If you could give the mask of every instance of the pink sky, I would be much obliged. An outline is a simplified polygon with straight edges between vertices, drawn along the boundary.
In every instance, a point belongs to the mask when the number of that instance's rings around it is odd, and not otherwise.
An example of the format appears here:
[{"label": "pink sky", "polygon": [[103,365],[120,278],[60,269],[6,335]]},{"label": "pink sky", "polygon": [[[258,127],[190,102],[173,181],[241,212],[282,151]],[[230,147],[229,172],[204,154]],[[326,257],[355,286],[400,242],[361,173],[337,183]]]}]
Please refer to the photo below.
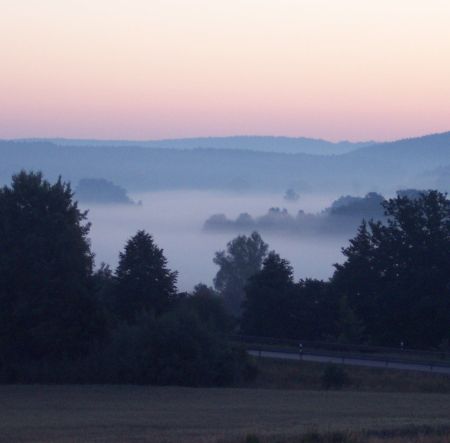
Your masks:
[{"label": "pink sky", "polygon": [[58,137],[142,139],[247,134],[305,136],[337,140],[390,139],[450,130],[450,2],[446,0],[379,0],[375,2],[350,0],[2,0],[0,19],[0,138],[29,137]]}]

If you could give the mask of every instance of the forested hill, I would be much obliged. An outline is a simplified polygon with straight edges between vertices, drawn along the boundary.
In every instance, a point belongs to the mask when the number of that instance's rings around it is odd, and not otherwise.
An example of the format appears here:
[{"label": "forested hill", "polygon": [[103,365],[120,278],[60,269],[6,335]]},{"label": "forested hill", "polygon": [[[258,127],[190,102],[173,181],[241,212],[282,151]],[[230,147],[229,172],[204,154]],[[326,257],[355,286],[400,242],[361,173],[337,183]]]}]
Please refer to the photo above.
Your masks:
[{"label": "forested hill", "polygon": [[421,137],[398,140],[399,141],[374,144],[369,147],[363,147],[347,154],[347,156],[355,161],[362,159],[376,161],[385,160],[397,162],[400,160],[400,163],[406,167],[419,170],[425,167],[432,169],[439,165],[444,165],[449,164],[450,146],[450,132],[445,133],[429,135]]},{"label": "forested hill", "polygon": [[106,146],[121,147],[139,147],[173,149],[198,149],[249,150],[254,151],[284,153],[300,153],[320,155],[337,155],[345,153],[374,144],[374,142],[353,142],[343,141],[335,143],[320,139],[316,139],[301,137],[250,136],[231,136],[227,137],[207,137],[140,141],[112,140],[62,139],[64,138],[20,140],[23,141],[32,141],[49,142],[61,146],[91,146],[102,147]]},{"label": "forested hill", "polygon": [[407,187],[430,188],[438,187],[447,192],[447,182],[431,171],[443,170],[450,165],[450,133],[375,145],[340,155],[293,154],[231,149],[180,149],[150,148],[134,146],[59,146],[48,142],[0,141],[0,179],[2,183],[9,183],[11,175],[21,169],[39,169],[52,180],[61,174],[75,184],[82,178],[104,178],[133,191],[165,189],[206,189],[264,191],[284,192],[289,187],[299,192],[314,191],[329,191],[347,193],[362,193],[374,190],[387,193]]}]

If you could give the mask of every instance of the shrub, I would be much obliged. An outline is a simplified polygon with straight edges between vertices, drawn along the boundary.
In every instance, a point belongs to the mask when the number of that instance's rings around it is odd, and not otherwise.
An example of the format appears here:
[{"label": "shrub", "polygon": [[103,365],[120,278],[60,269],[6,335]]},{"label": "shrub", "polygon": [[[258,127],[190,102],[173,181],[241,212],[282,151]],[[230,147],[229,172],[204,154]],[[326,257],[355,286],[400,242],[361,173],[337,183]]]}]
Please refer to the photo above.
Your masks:
[{"label": "shrub", "polygon": [[103,366],[110,382],[144,384],[198,386],[228,385],[248,380],[255,376],[255,371],[246,353],[231,347],[226,341],[200,321],[192,311],[181,308],[156,318],[149,315],[143,315],[135,325],[123,324],[116,330],[109,345],[103,355]]},{"label": "shrub", "polygon": [[328,364],[325,368],[322,373],[321,378],[321,383],[323,388],[328,389],[340,389],[349,383],[349,378],[347,373],[342,367],[332,364]]}]

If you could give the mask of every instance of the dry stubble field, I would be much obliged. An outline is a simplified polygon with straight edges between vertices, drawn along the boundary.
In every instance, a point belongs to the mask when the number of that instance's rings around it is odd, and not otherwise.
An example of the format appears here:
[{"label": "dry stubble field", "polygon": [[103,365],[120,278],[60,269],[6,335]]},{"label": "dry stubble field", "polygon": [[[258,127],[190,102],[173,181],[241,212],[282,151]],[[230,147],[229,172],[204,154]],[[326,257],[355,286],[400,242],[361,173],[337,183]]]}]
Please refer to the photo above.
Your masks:
[{"label": "dry stubble field", "polygon": [[450,396],[439,394],[342,392],[253,389],[204,389],[169,387],[121,386],[72,386],[14,385],[0,387],[0,442],[11,442],[208,442],[240,438],[248,434],[293,436],[312,429],[324,430],[395,429],[411,425],[450,426]]}]

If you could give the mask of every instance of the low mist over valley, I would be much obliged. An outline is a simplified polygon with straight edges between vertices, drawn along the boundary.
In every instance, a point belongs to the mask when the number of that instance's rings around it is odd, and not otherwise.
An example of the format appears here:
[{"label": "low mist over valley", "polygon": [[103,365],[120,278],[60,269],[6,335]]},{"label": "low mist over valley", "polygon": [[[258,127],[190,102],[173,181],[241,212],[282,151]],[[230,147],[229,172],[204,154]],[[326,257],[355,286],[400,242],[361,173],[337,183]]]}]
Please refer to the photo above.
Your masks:
[{"label": "low mist over valley", "polygon": [[[383,210],[379,202],[400,190],[409,188],[449,190],[450,132],[387,143],[332,143],[321,140],[281,137],[232,137],[187,139],[141,142],[56,139],[0,141],[0,181],[8,183],[12,174],[19,169],[39,170],[52,180],[60,175],[70,181],[82,208],[89,209],[89,217],[92,223],[91,237],[97,265],[103,262],[115,267],[121,245],[138,229],[146,229],[165,250],[171,267],[178,270],[180,290],[189,290],[200,281],[211,284],[217,269],[212,260],[215,252],[224,249],[234,235],[260,231],[271,248],[276,250],[293,264],[297,278],[312,277],[326,279],[332,275],[334,263],[342,261],[341,248],[345,246],[362,219],[383,218]],[[352,196],[353,209],[348,209],[348,196]]]},{"label": "low mist over valley", "polygon": [[[81,208],[89,208],[89,219],[92,223],[90,237],[98,266],[102,261],[114,267],[117,263],[118,252],[127,239],[139,229],[144,229],[153,235],[157,244],[163,248],[168,259],[170,267],[179,271],[178,281],[180,290],[191,290],[199,281],[211,285],[218,268],[213,262],[214,252],[225,249],[227,243],[239,233],[248,234],[249,229],[210,233],[203,229],[204,222],[212,214],[219,211],[224,211],[231,216],[235,216],[244,211],[249,211],[256,215],[264,212],[273,205],[283,205],[294,211],[300,208],[315,212],[327,206],[335,196],[306,196],[298,202],[292,203],[286,202],[281,194],[247,194],[241,195],[234,193],[198,191],[161,191],[133,195],[134,199],[142,201],[142,206],[91,204],[82,203]],[[342,260],[340,248],[345,245],[350,236],[342,235],[327,236],[323,238],[316,236],[293,238],[286,232],[263,232],[264,239],[270,246],[292,262],[298,278],[305,277],[327,278],[332,274],[332,263]]]}]

